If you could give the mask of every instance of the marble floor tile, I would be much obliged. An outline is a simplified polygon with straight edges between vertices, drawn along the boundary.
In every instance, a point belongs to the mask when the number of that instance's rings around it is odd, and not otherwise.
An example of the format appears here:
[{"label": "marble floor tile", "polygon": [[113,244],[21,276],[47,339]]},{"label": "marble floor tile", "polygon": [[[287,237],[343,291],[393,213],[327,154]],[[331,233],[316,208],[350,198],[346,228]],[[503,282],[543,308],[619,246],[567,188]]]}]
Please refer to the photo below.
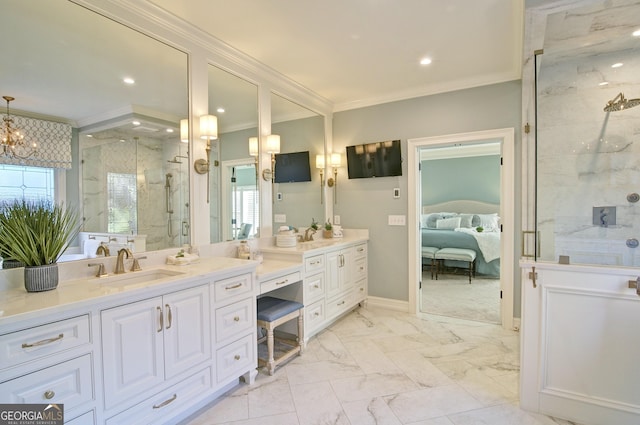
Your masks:
[{"label": "marble floor tile", "polygon": [[519,377],[519,334],[496,325],[434,315],[415,315],[373,307],[356,309],[310,339],[303,354],[280,366],[272,377],[261,370],[253,385],[239,384],[194,417],[186,421],[182,425],[369,425],[577,425],[570,422],[524,411],[518,407]]}]

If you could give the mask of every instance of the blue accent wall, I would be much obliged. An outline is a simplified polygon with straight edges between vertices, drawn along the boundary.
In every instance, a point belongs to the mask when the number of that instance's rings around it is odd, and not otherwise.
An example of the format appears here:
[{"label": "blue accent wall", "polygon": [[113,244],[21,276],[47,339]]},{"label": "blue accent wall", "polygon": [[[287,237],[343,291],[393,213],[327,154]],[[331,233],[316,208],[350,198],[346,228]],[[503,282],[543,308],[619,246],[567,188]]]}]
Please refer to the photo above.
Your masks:
[{"label": "blue accent wall", "polygon": [[496,204],[500,204],[500,155],[455,158],[421,161],[422,205],[430,205],[453,200],[476,200]]}]

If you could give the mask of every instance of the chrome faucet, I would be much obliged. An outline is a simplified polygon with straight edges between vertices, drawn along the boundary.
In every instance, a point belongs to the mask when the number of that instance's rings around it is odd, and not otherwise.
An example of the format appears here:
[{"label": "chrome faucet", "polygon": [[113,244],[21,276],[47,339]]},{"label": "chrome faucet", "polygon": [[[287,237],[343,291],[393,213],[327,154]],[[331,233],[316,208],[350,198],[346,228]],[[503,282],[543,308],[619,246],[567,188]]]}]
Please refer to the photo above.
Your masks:
[{"label": "chrome faucet", "polygon": [[126,273],[125,272],[124,265],[124,261],[125,255],[127,259],[128,258],[133,256],[133,253],[127,248],[123,248],[118,251],[115,272],[113,273],[118,274]]},{"label": "chrome faucet", "polygon": [[96,255],[98,255],[102,254],[106,257],[110,256],[110,251],[108,245],[103,242],[101,242],[96,251]]},{"label": "chrome faucet", "polygon": [[[316,232],[316,230],[310,227],[305,230],[304,239],[304,241],[313,241],[313,236]],[[310,234],[308,233],[311,232]]]}]

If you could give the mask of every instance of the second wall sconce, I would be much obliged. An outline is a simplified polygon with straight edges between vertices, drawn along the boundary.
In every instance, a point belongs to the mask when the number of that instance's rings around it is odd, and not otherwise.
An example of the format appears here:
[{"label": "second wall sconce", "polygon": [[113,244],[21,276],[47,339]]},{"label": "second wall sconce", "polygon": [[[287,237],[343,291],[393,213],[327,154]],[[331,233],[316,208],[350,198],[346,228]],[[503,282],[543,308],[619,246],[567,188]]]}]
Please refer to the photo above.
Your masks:
[{"label": "second wall sconce", "polygon": [[[218,134],[217,117],[213,115],[205,115],[200,117],[200,138],[207,141],[206,150],[206,159],[197,159],[194,163],[194,169],[199,174],[207,174],[207,191],[206,200],[208,204],[210,200],[209,196],[210,188],[210,179],[209,175],[210,169],[210,153],[211,149],[210,140],[214,140],[218,138]],[[184,128],[183,127],[183,120],[181,123],[181,140],[182,138],[184,129],[188,138],[188,121],[185,122]]]},{"label": "second wall sconce", "polygon": [[316,168],[319,169],[320,173],[320,196],[321,204],[323,204],[324,194],[323,188],[324,186],[324,174],[325,162],[325,158],[323,154],[317,154],[316,157]]},{"label": "second wall sconce", "polygon": [[334,177],[327,180],[327,185],[330,187],[334,187],[333,196],[334,194],[334,204],[337,204],[337,181],[338,169],[341,165],[341,155],[338,153],[332,153],[330,157],[330,164],[333,169],[333,173]]},{"label": "second wall sconce", "polygon": [[263,170],[262,176],[265,181],[271,180],[272,184],[275,176],[275,154],[280,153],[280,136],[273,134],[268,136],[267,135],[265,149],[266,153],[270,154],[271,158],[271,168]]}]

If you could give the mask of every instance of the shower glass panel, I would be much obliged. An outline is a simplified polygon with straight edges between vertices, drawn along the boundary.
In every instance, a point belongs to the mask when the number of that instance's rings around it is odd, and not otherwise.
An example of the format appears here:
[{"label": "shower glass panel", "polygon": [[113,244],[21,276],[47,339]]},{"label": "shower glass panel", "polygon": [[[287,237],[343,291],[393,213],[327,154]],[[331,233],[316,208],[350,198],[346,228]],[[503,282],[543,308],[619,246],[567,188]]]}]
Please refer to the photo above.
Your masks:
[{"label": "shower glass panel", "polygon": [[634,108],[640,100],[640,53],[638,37],[631,34],[638,24],[638,9],[636,1],[623,1],[615,8],[607,7],[607,2],[594,3],[577,9],[564,10],[548,16],[543,53],[536,56],[536,210],[537,260],[600,265],[628,266],[640,265],[640,202],[640,107]]}]

